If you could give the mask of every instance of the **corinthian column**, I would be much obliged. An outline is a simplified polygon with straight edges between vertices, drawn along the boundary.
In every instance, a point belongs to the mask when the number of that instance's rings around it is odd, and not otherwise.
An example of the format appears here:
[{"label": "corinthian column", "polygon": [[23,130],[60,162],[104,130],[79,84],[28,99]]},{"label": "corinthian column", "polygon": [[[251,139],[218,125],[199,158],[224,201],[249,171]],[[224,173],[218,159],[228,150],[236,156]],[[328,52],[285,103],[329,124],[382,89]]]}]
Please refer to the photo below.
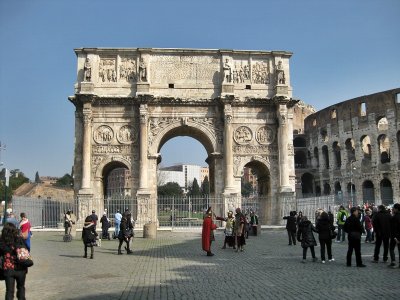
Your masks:
[{"label": "corinthian column", "polygon": [[225,191],[229,190],[233,190],[233,164],[232,141],[233,137],[232,132],[232,109],[230,104],[225,104],[224,113],[224,117],[225,121],[224,124],[224,147],[225,169]]},{"label": "corinthian column", "polygon": [[91,140],[92,118],[91,103],[85,103],[83,110],[83,129],[82,162],[82,178],[81,189],[86,190],[91,189]]},{"label": "corinthian column", "polygon": [[140,155],[139,168],[140,166],[139,175],[139,190],[143,190],[148,188],[148,159],[147,155],[148,151],[148,136],[147,121],[148,119],[147,104],[141,104],[139,109],[140,115]]},{"label": "corinthian column", "polygon": [[290,134],[289,131],[291,127],[289,123],[288,116],[287,101],[283,100],[278,102],[277,109],[277,114],[279,123],[278,136],[279,159],[280,175],[280,191],[282,192],[291,191],[290,183],[289,178],[290,171],[289,164],[289,158],[288,143]]}]

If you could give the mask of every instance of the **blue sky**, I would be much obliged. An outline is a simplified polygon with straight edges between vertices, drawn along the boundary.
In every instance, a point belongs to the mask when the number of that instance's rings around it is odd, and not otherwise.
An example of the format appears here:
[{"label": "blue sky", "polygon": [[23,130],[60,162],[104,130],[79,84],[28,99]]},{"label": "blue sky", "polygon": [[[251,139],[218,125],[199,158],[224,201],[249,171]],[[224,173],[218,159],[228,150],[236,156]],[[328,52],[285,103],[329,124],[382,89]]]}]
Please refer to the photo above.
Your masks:
[{"label": "blue sky", "polygon": [[[239,1],[229,0],[176,1],[60,0],[0,0],[0,142],[8,146],[0,158],[8,169],[20,168],[32,180],[36,171],[41,175],[60,176],[70,171],[73,164],[74,134],[74,107],[66,98],[72,94],[76,75],[76,57],[72,49],[80,47],[141,47],[286,50],[294,53],[291,62],[291,77],[294,97],[313,105],[318,109],[355,97],[394,88],[400,87],[400,26],[399,22],[400,0],[347,0],[325,1],[315,0],[281,1]],[[205,164],[206,153],[202,145],[190,138],[173,138],[161,149],[164,165],[179,162]]]}]

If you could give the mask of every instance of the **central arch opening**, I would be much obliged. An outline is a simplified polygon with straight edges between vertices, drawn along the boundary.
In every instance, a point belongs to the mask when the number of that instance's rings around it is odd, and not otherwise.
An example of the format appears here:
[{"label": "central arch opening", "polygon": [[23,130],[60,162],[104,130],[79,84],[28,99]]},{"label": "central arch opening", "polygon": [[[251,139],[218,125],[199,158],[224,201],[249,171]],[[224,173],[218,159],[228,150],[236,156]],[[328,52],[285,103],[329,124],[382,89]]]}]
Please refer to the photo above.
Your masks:
[{"label": "central arch opening", "polygon": [[159,147],[158,152],[160,154],[157,166],[156,182],[158,219],[160,227],[164,226],[181,227],[199,226],[202,221],[203,214],[210,202],[210,197],[215,194],[214,171],[214,164],[212,155],[213,149],[211,142],[204,135],[200,130],[186,126],[182,126],[171,130],[162,137]]}]

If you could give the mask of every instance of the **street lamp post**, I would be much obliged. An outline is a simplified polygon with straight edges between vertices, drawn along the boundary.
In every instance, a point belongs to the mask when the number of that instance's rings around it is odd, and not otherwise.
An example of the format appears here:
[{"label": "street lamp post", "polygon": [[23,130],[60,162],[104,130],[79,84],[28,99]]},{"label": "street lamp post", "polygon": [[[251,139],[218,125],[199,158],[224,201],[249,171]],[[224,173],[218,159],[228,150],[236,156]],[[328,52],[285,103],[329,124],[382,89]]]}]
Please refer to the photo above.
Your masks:
[{"label": "street lamp post", "polygon": [[350,182],[351,184],[350,189],[351,201],[352,207],[354,206],[353,189],[353,169],[356,169],[353,166],[353,162],[354,164],[355,160],[351,160],[350,165]]}]

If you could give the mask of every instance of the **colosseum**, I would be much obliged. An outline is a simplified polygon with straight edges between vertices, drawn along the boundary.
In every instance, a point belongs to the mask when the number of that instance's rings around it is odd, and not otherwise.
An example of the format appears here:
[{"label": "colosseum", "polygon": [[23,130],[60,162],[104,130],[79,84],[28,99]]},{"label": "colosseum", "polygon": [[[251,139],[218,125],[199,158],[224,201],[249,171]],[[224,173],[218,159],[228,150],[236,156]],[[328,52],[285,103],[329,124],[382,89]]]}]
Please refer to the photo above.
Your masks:
[{"label": "colosseum", "polygon": [[327,195],[335,195],[336,203],[345,203],[351,205],[370,203],[389,205],[399,201],[398,197],[400,186],[399,170],[400,140],[400,119],[398,115],[400,111],[400,88],[398,88],[344,101],[308,115],[304,120],[304,132],[294,132],[294,139],[296,178],[296,193],[299,198]]}]

